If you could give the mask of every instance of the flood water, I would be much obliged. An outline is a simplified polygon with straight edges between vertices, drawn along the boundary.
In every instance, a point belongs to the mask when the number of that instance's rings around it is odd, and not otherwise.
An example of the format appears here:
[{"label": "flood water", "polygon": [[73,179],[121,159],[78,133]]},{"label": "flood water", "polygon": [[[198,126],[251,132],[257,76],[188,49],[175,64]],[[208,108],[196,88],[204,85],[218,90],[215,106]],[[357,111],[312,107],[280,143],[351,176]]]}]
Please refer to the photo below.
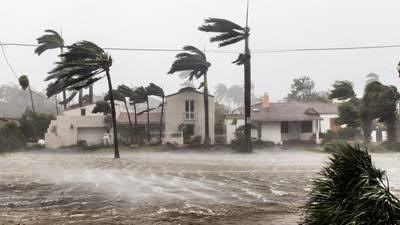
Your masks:
[{"label": "flood water", "polygon": [[[138,152],[122,152],[120,160],[112,159],[113,153],[92,153],[88,154],[76,153],[26,152],[0,154],[0,224],[239,224],[297,224],[301,215],[301,207],[307,199],[307,193],[311,187],[311,181],[327,160],[329,155],[305,151],[276,149],[257,151],[253,154],[244,155],[227,152],[154,152],[150,153]],[[400,154],[396,153],[373,154],[376,164],[386,170],[391,183],[391,187],[396,193],[400,193]]]}]

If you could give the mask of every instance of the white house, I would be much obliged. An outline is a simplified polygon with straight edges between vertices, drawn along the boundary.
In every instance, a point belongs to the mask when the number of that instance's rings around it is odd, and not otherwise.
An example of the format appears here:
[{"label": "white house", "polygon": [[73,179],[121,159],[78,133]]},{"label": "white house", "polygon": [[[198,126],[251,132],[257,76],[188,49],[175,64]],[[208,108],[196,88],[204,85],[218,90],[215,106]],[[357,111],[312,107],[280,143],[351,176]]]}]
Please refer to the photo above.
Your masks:
[{"label": "white house", "polygon": [[[163,129],[164,138],[163,143],[171,143],[184,144],[185,141],[195,137],[199,137],[201,142],[204,142],[205,125],[204,110],[204,102],[203,93],[198,91],[193,88],[184,88],[176,93],[166,96],[165,101],[166,102],[164,111],[163,126],[160,128],[161,110],[155,110],[150,113],[150,131],[153,137],[158,137],[160,129]],[[70,109],[64,111],[62,115],[58,116],[56,120],[51,121],[50,125],[45,135],[46,148],[56,148],[75,145],[84,140],[88,146],[102,144],[102,138],[109,130],[104,122],[105,116],[99,113],[95,114],[91,113],[96,104],[90,104],[81,107],[77,106],[68,108]],[[215,141],[214,135],[215,111],[215,107],[214,96],[209,95],[209,132],[212,145]],[[125,109],[122,104],[116,104],[117,123],[128,124],[128,117]],[[147,129],[147,113],[137,116],[139,128]],[[130,112],[133,123],[134,114]]]},{"label": "white house", "polygon": [[[201,142],[204,142],[205,126],[204,100],[203,93],[189,87],[190,88],[184,88],[176,93],[166,96],[165,117],[165,134],[164,142],[175,142],[181,145],[184,141],[184,137],[188,138],[197,136],[201,137]],[[215,143],[214,127],[215,121],[215,107],[214,96],[210,95],[208,96],[209,104],[209,134],[212,144]]]},{"label": "white house", "polygon": [[[314,141],[319,142],[319,132],[325,133],[330,129],[337,129],[338,126],[334,123],[337,116],[337,105],[332,103],[325,103],[317,102],[313,103],[299,102],[284,102],[270,103],[268,95],[265,95],[261,103],[254,104],[251,108],[251,120],[253,124],[257,125],[258,130],[252,130],[252,138],[260,138],[264,141],[270,141],[279,144],[291,141]],[[228,144],[234,139],[236,129],[244,124],[244,120],[243,109],[239,109],[232,114],[226,116],[225,124],[226,128],[226,140]],[[233,121],[237,121],[236,125],[233,124]]]}]

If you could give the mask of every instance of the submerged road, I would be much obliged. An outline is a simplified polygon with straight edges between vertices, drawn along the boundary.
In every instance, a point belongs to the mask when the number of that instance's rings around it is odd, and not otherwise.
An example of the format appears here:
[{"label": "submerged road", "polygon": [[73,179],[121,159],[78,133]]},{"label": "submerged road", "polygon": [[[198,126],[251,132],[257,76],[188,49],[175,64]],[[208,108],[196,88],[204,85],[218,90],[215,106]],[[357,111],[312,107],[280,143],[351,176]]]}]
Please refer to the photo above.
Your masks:
[{"label": "submerged road", "polygon": [[[112,159],[112,153],[53,153],[49,151],[43,152],[24,152],[0,154],[0,224],[208,224],[296,224],[301,216],[301,208],[307,199],[307,193],[311,188],[311,182],[330,155],[305,151],[275,149],[257,151],[253,154],[234,154],[228,151],[209,152],[205,153],[193,152],[122,152],[122,158],[118,160]],[[400,153],[372,154],[378,167],[387,170],[392,189],[398,194],[400,190]]]}]

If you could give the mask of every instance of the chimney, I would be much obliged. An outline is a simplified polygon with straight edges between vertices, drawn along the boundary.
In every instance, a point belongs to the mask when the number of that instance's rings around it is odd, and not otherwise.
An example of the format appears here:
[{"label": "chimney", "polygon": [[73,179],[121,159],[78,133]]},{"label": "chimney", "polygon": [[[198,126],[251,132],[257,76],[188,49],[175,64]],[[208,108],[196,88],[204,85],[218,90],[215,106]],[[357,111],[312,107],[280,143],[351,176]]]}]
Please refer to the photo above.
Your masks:
[{"label": "chimney", "polygon": [[268,109],[270,106],[269,99],[269,95],[266,93],[264,93],[264,96],[262,98],[262,105],[264,109]]}]

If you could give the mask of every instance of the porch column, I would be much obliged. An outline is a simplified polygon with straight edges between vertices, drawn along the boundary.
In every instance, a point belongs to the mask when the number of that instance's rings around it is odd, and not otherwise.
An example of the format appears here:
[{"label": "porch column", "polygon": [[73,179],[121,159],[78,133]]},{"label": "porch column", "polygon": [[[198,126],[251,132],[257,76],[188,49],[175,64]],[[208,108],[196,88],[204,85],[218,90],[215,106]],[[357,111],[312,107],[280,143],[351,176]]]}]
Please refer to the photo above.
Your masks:
[{"label": "porch column", "polygon": [[316,144],[319,144],[319,140],[320,126],[320,120],[316,120],[316,130],[317,128],[316,133]]}]

